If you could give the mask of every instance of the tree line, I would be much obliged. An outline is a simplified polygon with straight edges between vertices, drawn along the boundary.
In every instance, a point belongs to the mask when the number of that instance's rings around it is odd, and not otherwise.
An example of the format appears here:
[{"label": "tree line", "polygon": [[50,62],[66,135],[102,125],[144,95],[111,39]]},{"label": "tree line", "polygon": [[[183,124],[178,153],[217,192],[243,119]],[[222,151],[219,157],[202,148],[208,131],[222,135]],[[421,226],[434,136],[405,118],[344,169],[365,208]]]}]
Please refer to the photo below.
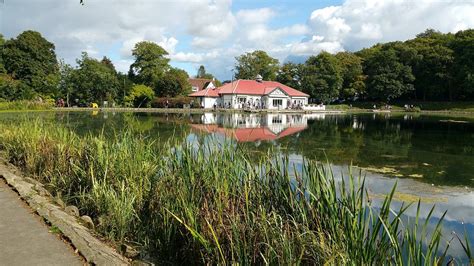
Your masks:
[{"label": "tree line", "polygon": [[[270,57],[265,51],[254,51],[236,57],[235,79],[254,79],[257,74],[261,74],[264,80],[275,80],[309,94],[311,98],[327,103],[337,101],[373,101],[416,100],[447,101],[474,100],[474,29],[445,34],[432,30],[427,30],[414,38],[403,42],[399,41],[380,44],[354,52],[341,52],[334,54],[323,52],[310,57],[303,63],[280,63],[277,59]],[[0,99],[10,101],[14,100],[53,99],[64,98],[69,105],[108,101],[126,105],[147,106],[154,97],[173,97],[187,95],[191,90],[186,71],[170,66],[167,51],[155,43],[145,41],[137,43],[131,52],[135,60],[131,65],[128,73],[118,72],[110,59],[104,56],[101,60],[90,57],[87,53],[83,53],[74,67],[57,58],[54,44],[45,39],[40,33],[33,31],[26,31],[7,41],[0,34]],[[200,66],[196,77],[211,79],[215,77]]]},{"label": "tree line", "polygon": [[297,64],[291,62],[280,65],[278,60],[271,57],[263,51],[257,51],[237,57],[236,71],[236,78],[253,79],[256,73],[261,74],[265,80],[275,80],[307,93],[313,98],[323,102],[346,101],[357,100],[390,102],[395,100],[446,101],[474,100],[474,29],[445,34],[429,29],[412,39],[403,42],[399,41],[380,44],[354,52],[341,52],[334,54],[323,52],[308,58],[305,63]]},{"label": "tree line", "polygon": [[[128,73],[118,72],[110,59],[104,56],[101,61],[91,57],[85,52],[76,60],[77,66],[73,67],[62,60],[57,59],[54,44],[45,39],[40,33],[33,31],[26,31],[7,41],[0,34],[0,46],[1,50],[0,65],[0,99],[9,101],[18,100],[35,100],[40,99],[53,101],[62,97],[69,106],[78,105],[87,105],[93,102],[101,103],[105,101],[133,106],[147,106],[154,97],[175,97],[181,95],[185,95],[191,91],[191,87],[188,81],[189,76],[186,71],[170,66],[167,51],[155,43],[145,41],[137,43],[132,51],[134,61]],[[209,77],[203,68],[200,72]]]}]

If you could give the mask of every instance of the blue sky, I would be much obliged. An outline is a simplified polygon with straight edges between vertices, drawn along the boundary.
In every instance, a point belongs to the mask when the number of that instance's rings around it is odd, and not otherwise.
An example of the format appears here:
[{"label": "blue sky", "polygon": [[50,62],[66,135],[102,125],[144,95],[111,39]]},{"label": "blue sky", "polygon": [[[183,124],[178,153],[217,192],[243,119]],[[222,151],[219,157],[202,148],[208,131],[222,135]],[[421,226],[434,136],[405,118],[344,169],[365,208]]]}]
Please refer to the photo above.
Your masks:
[{"label": "blue sky", "polygon": [[134,0],[86,0],[84,7],[78,4],[79,0],[5,0],[0,6],[0,32],[8,38],[14,37],[23,31],[30,29],[39,31],[49,40],[55,43],[58,56],[72,65],[84,50],[97,59],[108,55],[120,71],[127,71],[132,60],[131,50],[136,42],[146,40],[158,43],[169,52],[172,65],[186,70],[190,75],[194,75],[201,64],[221,80],[230,79],[236,56],[259,49],[264,50],[281,61],[302,60],[323,50],[334,53],[346,50],[352,51],[378,43],[411,38],[428,28],[450,32],[474,27],[474,0],[343,0],[339,1],[323,0],[286,0],[282,1],[270,0]]}]

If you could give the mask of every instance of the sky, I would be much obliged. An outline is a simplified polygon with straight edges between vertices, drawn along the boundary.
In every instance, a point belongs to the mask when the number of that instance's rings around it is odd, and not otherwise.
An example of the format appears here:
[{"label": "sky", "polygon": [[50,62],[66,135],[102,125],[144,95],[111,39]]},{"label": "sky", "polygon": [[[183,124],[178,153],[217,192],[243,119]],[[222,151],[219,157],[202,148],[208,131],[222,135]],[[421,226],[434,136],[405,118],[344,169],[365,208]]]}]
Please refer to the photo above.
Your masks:
[{"label": "sky", "polygon": [[110,57],[119,71],[127,72],[133,59],[131,51],[136,43],[144,40],[156,42],[168,51],[171,65],[184,69],[193,77],[200,65],[204,65],[207,71],[221,80],[231,80],[236,56],[256,50],[263,50],[282,62],[303,62],[307,57],[317,54],[323,50],[334,53],[341,51],[354,51],[381,42],[410,39],[429,28],[445,32],[453,32],[474,27],[474,0],[281,0],[85,0],[85,5],[80,5],[78,0],[0,0],[0,32],[7,38],[13,38],[25,30],[36,30],[55,45],[58,57],[73,65],[84,50],[94,58]]}]

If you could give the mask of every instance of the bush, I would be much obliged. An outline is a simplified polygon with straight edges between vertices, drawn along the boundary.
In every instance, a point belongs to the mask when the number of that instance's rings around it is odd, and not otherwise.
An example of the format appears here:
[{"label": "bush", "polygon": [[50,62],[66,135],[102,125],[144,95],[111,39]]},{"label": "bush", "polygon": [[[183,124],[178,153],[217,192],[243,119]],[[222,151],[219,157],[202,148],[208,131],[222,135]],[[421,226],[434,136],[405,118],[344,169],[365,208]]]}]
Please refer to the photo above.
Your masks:
[{"label": "bush", "polygon": [[148,107],[150,106],[150,102],[153,98],[154,97],[154,93],[153,89],[147,86],[143,85],[134,85],[129,95],[125,97],[125,101],[129,106],[132,105],[137,108],[142,107]]},{"label": "bush", "polygon": [[191,97],[186,97],[183,96],[179,97],[173,97],[175,98],[167,97],[158,97],[153,100],[151,104],[152,108],[164,108],[166,107],[166,103],[168,100],[168,107],[171,108],[183,108],[184,105],[189,105],[189,104],[193,105],[190,107],[194,107],[198,105],[195,102],[195,98]]},{"label": "bush", "polygon": [[49,100],[45,100],[44,102],[26,101],[2,101],[0,98],[0,110],[45,110],[50,109],[55,106],[54,105],[54,101],[52,102]]}]

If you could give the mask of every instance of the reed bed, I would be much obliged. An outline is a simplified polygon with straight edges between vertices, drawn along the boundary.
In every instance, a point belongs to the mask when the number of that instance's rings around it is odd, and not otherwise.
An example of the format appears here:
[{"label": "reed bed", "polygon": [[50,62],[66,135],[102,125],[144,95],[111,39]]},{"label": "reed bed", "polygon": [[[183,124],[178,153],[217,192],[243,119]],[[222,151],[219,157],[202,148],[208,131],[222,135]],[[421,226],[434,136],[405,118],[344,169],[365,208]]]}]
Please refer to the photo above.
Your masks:
[{"label": "reed bed", "polygon": [[[374,208],[364,186],[364,178],[350,176],[338,184],[329,167],[310,161],[304,162],[302,170],[296,171],[285,156],[276,156],[271,152],[256,159],[246,152],[228,144],[213,143],[208,145],[195,146],[188,143],[165,143],[128,132],[117,132],[113,137],[102,134],[79,137],[72,131],[61,126],[36,120],[19,123],[0,123],[0,148],[8,159],[27,173],[45,184],[52,193],[70,204],[77,205],[83,213],[92,217],[100,234],[117,244],[126,243],[139,247],[147,257],[160,263],[223,264],[383,264],[432,265],[450,261],[439,245],[444,241],[452,241],[441,234],[442,218],[434,230],[429,231],[427,224],[431,214],[425,220],[418,216],[408,226],[402,217],[409,205],[393,210],[391,204],[395,189],[386,197],[380,207]],[[472,259],[470,245],[463,239],[457,239],[463,243],[467,259]]]}]

